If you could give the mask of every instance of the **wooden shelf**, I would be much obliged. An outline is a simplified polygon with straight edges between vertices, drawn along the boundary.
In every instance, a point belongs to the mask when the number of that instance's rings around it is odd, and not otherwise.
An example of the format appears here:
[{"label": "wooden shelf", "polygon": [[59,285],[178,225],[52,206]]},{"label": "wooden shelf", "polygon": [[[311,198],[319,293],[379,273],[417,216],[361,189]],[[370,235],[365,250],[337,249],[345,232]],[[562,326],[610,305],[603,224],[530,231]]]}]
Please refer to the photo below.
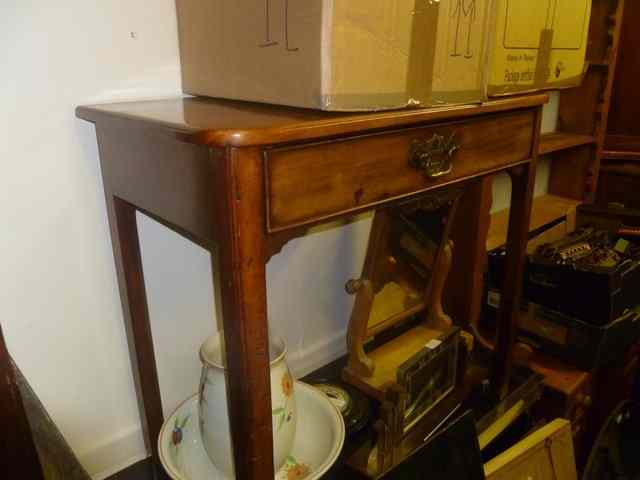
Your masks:
[{"label": "wooden shelf", "polygon": [[[534,199],[532,210],[530,226],[530,231],[535,230],[556,220],[571,214],[582,201],[548,194]],[[509,208],[495,213],[491,217],[491,223],[487,239],[487,250],[493,250],[505,244],[508,227],[509,217]]]},{"label": "wooden shelf", "polygon": [[602,159],[617,160],[640,161],[640,152],[626,151],[605,150],[602,154]]},{"label": "wooden shelf", "polygon": [[556,152],[585,145],[593,144],[597,141],[595,137],[587,135],[559,132],[554,132],[552,133],[542,134],[540,139],[539,152],[540,155],[545,155]]}]

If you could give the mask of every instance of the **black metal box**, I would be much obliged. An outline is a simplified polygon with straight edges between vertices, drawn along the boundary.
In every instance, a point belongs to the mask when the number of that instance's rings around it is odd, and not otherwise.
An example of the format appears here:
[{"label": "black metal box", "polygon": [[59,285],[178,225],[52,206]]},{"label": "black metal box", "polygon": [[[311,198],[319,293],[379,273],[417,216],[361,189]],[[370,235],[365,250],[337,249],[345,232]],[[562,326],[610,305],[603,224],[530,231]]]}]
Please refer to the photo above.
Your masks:
[{"label": "black metal box", "polygon": [[[596,326],[606,325],[620,317],[629,309],[640,303],[640,260],[636,259],[623,262],[617,269],[591,269],[577,268],[572,265],[537,264],[527,257],[524,277],[523,298],[534,303],[547,307]],[[489,266],[487,280],[490,287],[496,290],[502,290],[504,262],[504,251],[497,250],[489,254]]]}]

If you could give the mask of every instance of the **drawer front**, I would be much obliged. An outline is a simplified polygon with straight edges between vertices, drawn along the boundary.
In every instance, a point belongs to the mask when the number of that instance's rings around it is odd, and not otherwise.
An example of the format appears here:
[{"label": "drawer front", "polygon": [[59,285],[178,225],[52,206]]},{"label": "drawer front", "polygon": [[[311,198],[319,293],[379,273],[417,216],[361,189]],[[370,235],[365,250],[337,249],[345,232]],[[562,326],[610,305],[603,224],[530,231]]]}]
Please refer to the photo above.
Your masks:
[{"label": "drawer front", "polygon": [[272,232],[329,218],[349,212],[365,209],[383,201],[415,194],[432,188],[500,169],[531,158],[534,134],[535,116],[533,111],[522,111],[477,119],[359,137],[318,144],[265,150],[265,160],[268,229]]}]

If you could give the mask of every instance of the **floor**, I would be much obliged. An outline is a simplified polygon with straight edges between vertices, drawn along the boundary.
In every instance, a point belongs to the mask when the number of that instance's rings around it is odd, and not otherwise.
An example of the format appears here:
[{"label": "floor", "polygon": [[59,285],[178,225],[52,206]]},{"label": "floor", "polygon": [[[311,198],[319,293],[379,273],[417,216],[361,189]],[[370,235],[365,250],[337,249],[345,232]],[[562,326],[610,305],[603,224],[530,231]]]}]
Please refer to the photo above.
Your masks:
[{"label": "floor", "polygon": [[110,477],[105,480],[152,480],[153,478],[150,459],[146,459]]}]

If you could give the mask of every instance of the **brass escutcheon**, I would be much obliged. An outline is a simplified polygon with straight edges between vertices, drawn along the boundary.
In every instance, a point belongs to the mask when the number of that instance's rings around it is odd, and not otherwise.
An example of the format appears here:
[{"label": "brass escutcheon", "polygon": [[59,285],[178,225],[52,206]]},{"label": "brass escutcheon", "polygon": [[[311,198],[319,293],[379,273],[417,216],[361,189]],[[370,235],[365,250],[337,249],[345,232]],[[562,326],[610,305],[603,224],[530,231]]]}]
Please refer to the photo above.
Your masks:
[{"label": "brass escutcheon", "polygon": [[452,158],[454,154],[460,147],[455,142],[455,131],[448,139],[441,135],[436,134],[429,140],[423,140],[417,139],[412,142],[409,163],[411,167],[422,170],[427,178],[436,178],[450,174],[453,168]]}]

